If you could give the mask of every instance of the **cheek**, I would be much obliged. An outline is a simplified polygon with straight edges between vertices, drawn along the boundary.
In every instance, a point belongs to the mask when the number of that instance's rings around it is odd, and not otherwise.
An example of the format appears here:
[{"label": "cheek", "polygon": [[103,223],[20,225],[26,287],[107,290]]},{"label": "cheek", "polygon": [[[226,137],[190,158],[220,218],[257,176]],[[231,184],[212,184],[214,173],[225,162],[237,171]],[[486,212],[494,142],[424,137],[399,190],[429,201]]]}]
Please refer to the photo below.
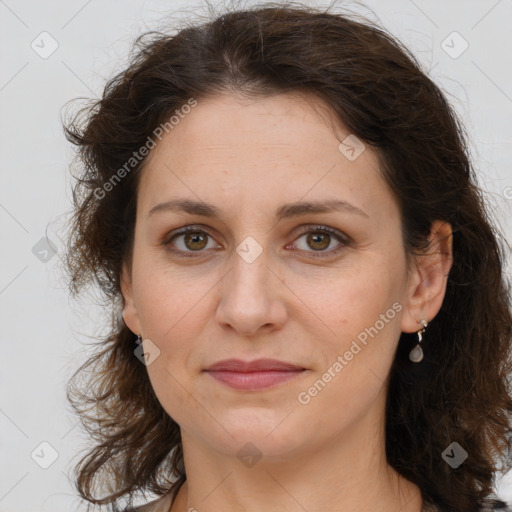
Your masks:
[{"label": "cheek", "polygon": [[323,418],[316,426],[316,434],[320,437],[332,434],[333,429],[341,432],[351,424],[362,418],[385,391],[385,384],[393,359],[400,331],[400,316],[401,306],[392,275],[380,274],[381,267],[375,264],[368,267],[368,272],[351,272],[332,283],[328,280],[323,288],[322,299],[317,301],[318,313],[324,323],[329,326],[328,334],[319,339],[317,346],[323,353],[323,363],[305,384],[296,398],[307,417]]},{"label": "cheek", "polygon": [[165,343],[169,340],[178,340],[194,336],[195,330],[199,331],[201,326],[197,319],[202,307],[207,301],[207,292],[216,283],[210,276],[203,274],[201,278],[195,276],[193,268],[181,268],[170,265],[160,258],[156,261],[149,258],[141,258],[139,268],[134,270],[136,306],[145,336]]},{"label": "cheek", "polygon": [[198,345],[207,315],[205,308],[207,304],[206,295],[211,286],[201,280],[197,281],[169,272],[168,268],[153,266],[151,270],[141,274],[138,310],[144,337],[148,338],[158,346],[160,356],[147,366],[148,375],[157,398],[171,418],[181,426],[186,425],[190,417],[197,418],[204,414],[197,401],[202,402],[195,387],[194,372],[199,370],[197,353],[200,352]]},{"label": "cheek", "polygon": [[[292,284],[294,292],[313,314],[311,321],[325,332],[324,339],[331,340],[336,346],[356,336],[366,328],[371,326],[399,300],[402,286],[402,274],[400,268],[400,256],[396,255],[395,263],[391,264],[392,259],[385,259],[377,255],[367,255],[347,266],[336,271],[335,276],[331,273],[317,276],[312,281],[311,276],[301,276]],[[397,321],[396,308],[385,319]]]},{"label": "cheek", "polygon": [[[392,364],[400,332],[401,291],[405,261],[404,255],[398,252],[392,253],[384,252],[362,255],[350,268],[344,268],[335,278],[316,283],[305,302],[309,304],[315,304],[315,312],[322,321],[316,324],[329,327],[321,329],[325,334],[318,339],[317,348],[323,353],[322,366],[312,377],[309,383],[312,394],[318,393],[318,398],[311,396],[319,410],[333,402],[341,406],[333,413],[340,422],[348,417],[355,417],[373,402],[381,391]],[[308,289],[304,281],[303,290]],[[303,389],[309,395],[308,389]]]},{"label": "cheek", "polygon": [[147,368],[149,376],[156,394],[168,412],[179,410],[181,406],[186,405],[187,395],[186,390],[190,390],[190,372],[196,369],[198,347],[197,342],[201,337],[207,315],[207,293],[212,285],[206,279],[200,280],[191,279],[185,272],[170,272],[168,267],[156,264],[141,266],[139,274],[134,271],[136,287],[134,291],[136,295],[138,313],[143,335],[158,347],[159,355]]}]

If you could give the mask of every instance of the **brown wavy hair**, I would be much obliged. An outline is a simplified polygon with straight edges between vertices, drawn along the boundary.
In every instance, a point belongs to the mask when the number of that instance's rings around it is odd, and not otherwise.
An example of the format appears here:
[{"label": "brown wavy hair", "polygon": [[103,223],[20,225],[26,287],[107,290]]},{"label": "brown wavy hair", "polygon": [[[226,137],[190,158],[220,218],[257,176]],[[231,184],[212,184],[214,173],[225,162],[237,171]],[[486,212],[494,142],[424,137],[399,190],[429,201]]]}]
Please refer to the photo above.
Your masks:
[{"label": "brown wavy hair", "polygon": [[[495,473],[511,469],[512,409],[512,323],[510,293],[504,271],[506,241],[494,225],[471,164],[465,129],[438,86],[430,79],[407,48],[372,21],[295,3],[284,4],[268,3],[241,10],[230,10],[198,24],[187,24],[174,32],[150,31],[137,38],[127,67],[107,83],[101,98],[79,109],[64,125],[66,136],[77,148],[72,219],[66,251],[66,269],[72,296],[77,296],[89,283],[98,286],[112,315],[110,333],[98,342],[97,352],[72,375],[67,392],[69,402],[96,443],[75,467],[77,489],[82,497],[93,504],[108,504],[118,512],[118,500],[143,492],[175,494],[186,479],[179,425],[164,411],[151,386],[145,366],[134,356],[135,336],[122,320],[121,270],[124,260],[130,261],[133,240],[138,182],[146,157],[104,194],[106,184],[168,117],[194,97],[197,101],[219,92],[258,97],[295,91],[307,92],[325,101],[352,133],[377,150],[382,173],[396,195],[401,214],[404,249],[409,258],[423,252],[434,220],[449,221],[453,230],[453,262],[442,307],[424,336],[425,359],[419,364],[411,363],[407,356],[415,341],[414,334],[402,333],[390,375],[386,414],[386,451],[388,462],[396,471],[420,487],[424,501],[454,512],[476,512],[493,492]],[[443,451],[455,440],[470,454],[467,460],[454,470],[442,458]],[[97,487],[109,489],[104,497],[93,495]]]}]

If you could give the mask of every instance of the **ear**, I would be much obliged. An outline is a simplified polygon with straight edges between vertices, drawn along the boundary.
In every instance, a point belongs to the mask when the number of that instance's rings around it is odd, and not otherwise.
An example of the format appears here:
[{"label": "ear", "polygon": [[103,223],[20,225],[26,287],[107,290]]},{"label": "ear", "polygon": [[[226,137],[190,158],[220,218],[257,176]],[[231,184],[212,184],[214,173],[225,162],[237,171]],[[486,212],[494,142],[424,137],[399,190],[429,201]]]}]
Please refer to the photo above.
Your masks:
[{"label": "ear", "polygon": [[131,270],[128,263],[125,261],[122,267],[120,283],[123,300],[123,317],[124,321],[131,331],[136,334],[141,335],[140,323],[133,297],[133,290],[131,274]]},{"label": "ear", "polygon": [[452,244],[453,236],[450,223],[436,220],[432,225],[429,237],[430,243],[425,253],[415,257],[413,267],[410,271],[407,288],[407,298],[404,305],[401,323],[401,331],[410,333],[415,332],[422,328],[421,319],[429,322],[436,316],[440,309],[445,295],[448,277],[453,261]]}]

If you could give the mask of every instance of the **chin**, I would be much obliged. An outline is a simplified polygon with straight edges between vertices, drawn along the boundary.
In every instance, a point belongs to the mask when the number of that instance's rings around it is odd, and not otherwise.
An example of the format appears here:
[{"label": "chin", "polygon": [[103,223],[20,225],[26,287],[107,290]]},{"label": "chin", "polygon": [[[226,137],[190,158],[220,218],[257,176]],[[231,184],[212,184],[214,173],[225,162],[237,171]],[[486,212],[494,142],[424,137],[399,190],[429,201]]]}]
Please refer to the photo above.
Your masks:
[{"label": "chin", "polygon": [[[230,435],[219,427],[216,432],[223,431],[220,439],[210,438],[216,448],[230,454],[245,450],[259,452],[265,457],[278,458],[289,455],[293,451],[308,442],[309,437],[303,426],[297,423],[293,415],[278,409],[272,410],[256,407],[240,408],[225,415],[216,416],[221,424],[225,426]],[[211,436],[212,430],[204,434]]]}]

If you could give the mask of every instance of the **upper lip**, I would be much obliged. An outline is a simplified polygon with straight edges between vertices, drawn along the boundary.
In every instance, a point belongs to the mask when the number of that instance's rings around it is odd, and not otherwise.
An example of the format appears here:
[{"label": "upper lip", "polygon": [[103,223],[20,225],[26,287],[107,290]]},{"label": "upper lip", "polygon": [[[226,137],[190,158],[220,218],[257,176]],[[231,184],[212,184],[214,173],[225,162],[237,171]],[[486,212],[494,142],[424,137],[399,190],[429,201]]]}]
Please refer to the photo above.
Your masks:
[{"label": "upper lip", "polygon": [[245,372],[268,371],[281,371],[304,370],[305,368],[294,364],[272,359],[259,359],[251,361],[245,361],[238,359],[228,359],[219,361],[208,367],[205,371],[222,371]]}]

